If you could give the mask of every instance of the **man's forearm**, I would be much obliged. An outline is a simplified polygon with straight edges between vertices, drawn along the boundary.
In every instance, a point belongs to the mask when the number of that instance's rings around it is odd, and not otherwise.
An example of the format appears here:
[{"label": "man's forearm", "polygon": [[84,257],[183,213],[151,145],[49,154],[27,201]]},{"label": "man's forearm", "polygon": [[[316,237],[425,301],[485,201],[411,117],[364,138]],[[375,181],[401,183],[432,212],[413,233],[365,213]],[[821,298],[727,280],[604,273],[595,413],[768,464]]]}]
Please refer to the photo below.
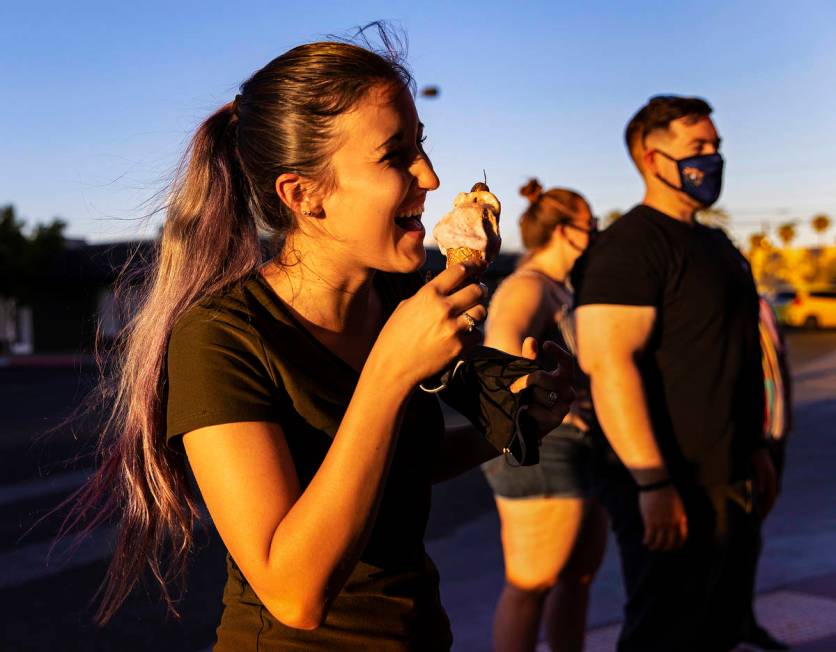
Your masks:
[{"label": "man's forearm", "polygon": [[622,462],[641,485],[667,477],[667,471],[653,433],[640,374],[635,362],[630,360],[611,361],[592,372],[591,381],[593,400],[597,416],[612,447]]}]

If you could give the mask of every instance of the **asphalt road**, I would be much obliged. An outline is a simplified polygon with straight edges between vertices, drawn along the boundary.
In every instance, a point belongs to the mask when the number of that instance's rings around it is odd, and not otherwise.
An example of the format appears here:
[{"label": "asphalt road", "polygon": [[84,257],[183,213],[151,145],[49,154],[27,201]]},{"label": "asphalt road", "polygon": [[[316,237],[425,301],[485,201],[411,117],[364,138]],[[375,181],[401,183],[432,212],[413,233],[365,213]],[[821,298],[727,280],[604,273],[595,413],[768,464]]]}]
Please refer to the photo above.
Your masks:
[{"label": "asphalt road", "polygon": [[[112,530],[103,527],[71,550],[67,542],[56,543],[47,564],[46,560],[62,515],[50,512],[76,489],[92,464],[91,452],[97,435],[91,424],[75,429],[61,423],[64,418],[80,405],[92,381],[90,373],[71,369],[7,369],[0,369],[0,589],[2,648],[10,650],[136,650],[177,651],[205,650],[211,645],[221,608],[220,597],[224,579],[223,548],[211,530],[199,537],[188,578],[188,590],[180,603],[181,620],[168,617],[154,589],[140,586],[110,624],[102,628],[92,625],[94,597],[106,570],[106,559],[112,540]],[[477,519],[493,508],[492,498],[477,471],[436,488],[435,505],[428,530],[428,540],[443,541],[472,519]],[[800,367],[836,349],[836,331],[811,333],[790,333],[791,363]],[[830,479],[833,470],[812,468],[811,472]],[[808,463],[817,464],[814,456]]]},{"label": "asphalt road", "polygon": [[821,355],[829,352],[836,351],[836,330],[821,330],[817,331],[791,330],[786,333],[786,341],[790,356],[791,363],[794,368],[800,368]]}]

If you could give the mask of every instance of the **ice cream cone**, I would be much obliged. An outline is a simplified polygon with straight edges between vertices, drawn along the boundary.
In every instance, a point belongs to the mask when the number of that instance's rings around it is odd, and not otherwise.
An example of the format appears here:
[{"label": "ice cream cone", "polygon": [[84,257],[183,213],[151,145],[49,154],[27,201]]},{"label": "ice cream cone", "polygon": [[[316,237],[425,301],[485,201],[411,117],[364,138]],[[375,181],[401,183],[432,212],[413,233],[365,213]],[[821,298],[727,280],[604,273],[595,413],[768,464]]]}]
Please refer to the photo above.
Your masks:
[{"label": "ice cream cone", "polygon": [[475,265],[481,265],[485,262],[480,250],[464,247],[448,248],[446,252],[446,267],[461,263]]},{"label": "ice cream cone", "polygon": [[441,252],[446,256],[446,267],[460,263],[479,267],[482,272],[495,258],[499,252],[501,240],[498,226],[501,204],[485,183],[477,182],[468,193],[461,192],[455,197],[452,210],[443,217],[432,231]]}]

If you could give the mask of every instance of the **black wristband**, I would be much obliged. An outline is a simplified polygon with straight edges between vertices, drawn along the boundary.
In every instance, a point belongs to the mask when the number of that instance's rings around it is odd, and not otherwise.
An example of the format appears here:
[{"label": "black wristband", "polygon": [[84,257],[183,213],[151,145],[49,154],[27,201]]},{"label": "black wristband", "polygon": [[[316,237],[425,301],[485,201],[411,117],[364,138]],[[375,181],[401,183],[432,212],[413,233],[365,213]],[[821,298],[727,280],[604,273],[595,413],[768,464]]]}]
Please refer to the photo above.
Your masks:
[{"label": "black wristband", "polygon": [[652,492],[672,485],[673,483],[672,479],[669,476],[668,478],[654,482],[645,484],[637,484],[637,489],[639,493]]}]

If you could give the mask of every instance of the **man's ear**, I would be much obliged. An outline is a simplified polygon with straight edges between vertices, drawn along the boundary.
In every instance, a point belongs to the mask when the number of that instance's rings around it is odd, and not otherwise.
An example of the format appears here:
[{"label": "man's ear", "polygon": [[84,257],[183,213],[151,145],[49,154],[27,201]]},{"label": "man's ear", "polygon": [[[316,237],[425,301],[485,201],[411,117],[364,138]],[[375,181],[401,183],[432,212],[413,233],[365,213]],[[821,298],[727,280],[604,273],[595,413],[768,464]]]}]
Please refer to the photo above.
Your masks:
[{"label": "man's ear", "polygon": [[641,146],[639,157],[640,163],[640,170],[644,173],[654,175],[658,173],[658,170],[656,164],[655,155],[656,149]]},{"label": "man's ear", "polygon": [[320,215],[322,211],[321,195],[316,191],[313,182],[295,173],[282,173],[276,178],[275,185],[276,192],[282,202],[295,214],[308,215]]}]

